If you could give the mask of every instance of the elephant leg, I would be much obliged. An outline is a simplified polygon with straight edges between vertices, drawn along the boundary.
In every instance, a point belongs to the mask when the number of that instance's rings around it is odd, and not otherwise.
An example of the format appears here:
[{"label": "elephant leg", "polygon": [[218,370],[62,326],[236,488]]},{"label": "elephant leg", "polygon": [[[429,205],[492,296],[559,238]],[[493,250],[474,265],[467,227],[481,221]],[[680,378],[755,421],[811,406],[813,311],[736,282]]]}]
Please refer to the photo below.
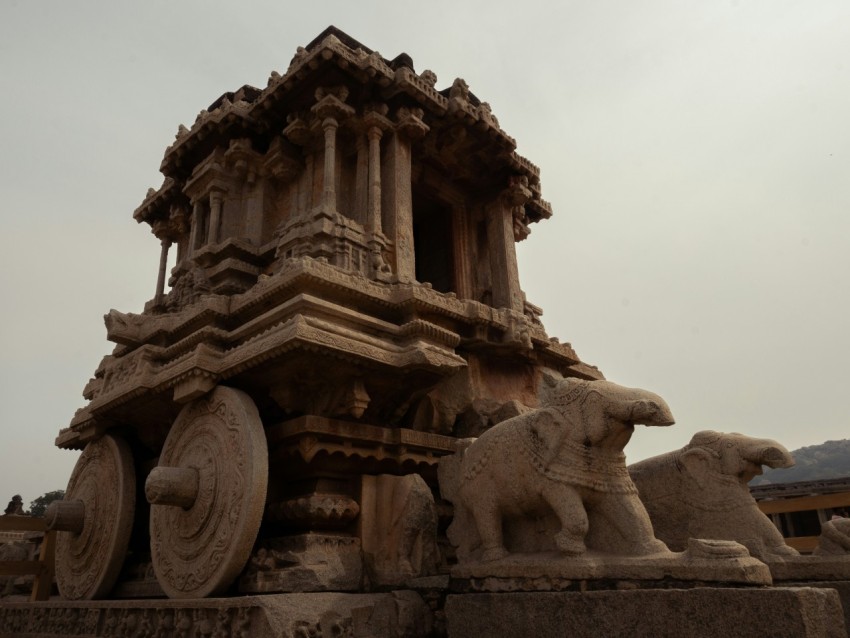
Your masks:
[{"label": "elephant leg", "polygon": [[474,502],[470,503],[473,518],[481,540],[482,553],[481,558],[484,562],[504,558],[508,553],[503,544],[501,510],[493,498],[483,498],[479,496]]},{"label": "elephant leg", "polygon": [[599,534],[607,539],[605,551],[618,554],[640,556],[670,551],[666,545],[655,537],[649,515],[636,494],[605,494],[595,506],[593,512],[595,520],[609,528],[603,532]]},{"label": "elephant leg", "polygon": [[562,483],[548,482],[542,493],[543,498],[553,510],[561,525],[561,530],[555,534],[554,539],[557,548],[561,552],[572,555],[582,554],[587,550],[584,541],[589,527],[589,523],[586,511],[580,495],[576,489],[571,486]]},{"label": "elephant leg", "polygon": [[759,511],[754,512],[755,519],[751,527],[761,538],[766,551],[770,554],[781,557],[794,556],[800,555],[798,551],[786,544],[785,539],[767,516]]}]

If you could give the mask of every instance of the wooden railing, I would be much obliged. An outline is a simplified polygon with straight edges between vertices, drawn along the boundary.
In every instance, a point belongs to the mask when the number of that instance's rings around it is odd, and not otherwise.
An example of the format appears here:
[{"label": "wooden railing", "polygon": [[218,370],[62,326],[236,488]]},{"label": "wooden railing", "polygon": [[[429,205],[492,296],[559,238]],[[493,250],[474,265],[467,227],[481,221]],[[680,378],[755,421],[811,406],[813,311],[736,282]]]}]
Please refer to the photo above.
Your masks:
[{"label": "wooden railing", "polygon": [[[845,508],[850,507],[850,492],[844,492],[801,496],[757,501],[759,509],[768,516],[775,514],[790,514],[795,512]],[[803,553],[810,554],[819,544],[820,536],[791,536],[785,538],[785,543]]]},{"label": "wooden railing", "polygon": [[34,580],[30,601],[43,601],[49,599],[54,578],[56,531],[47,531],[44,518],[23,516],[0,516],[0,531],[9,531],[40,532],[44,534],[38,558],[33,560],[7,561],[0,561],[0,576],[17,576],[34,575]]}]

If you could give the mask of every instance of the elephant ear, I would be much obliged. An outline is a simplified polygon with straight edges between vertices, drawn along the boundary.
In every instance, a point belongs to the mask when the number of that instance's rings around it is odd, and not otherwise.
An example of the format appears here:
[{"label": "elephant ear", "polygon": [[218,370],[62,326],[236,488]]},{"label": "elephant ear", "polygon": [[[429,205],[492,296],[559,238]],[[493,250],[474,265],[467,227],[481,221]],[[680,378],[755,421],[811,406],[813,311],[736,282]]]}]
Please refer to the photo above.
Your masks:
[{"label": "elephant ear", "polygon": [[713,474],[712,467],[716,460],[712,453],[702,448],[696,447],[685,450],[680,457],[680,463],[689,476],[695,481],[700,489],[705,489]]}]

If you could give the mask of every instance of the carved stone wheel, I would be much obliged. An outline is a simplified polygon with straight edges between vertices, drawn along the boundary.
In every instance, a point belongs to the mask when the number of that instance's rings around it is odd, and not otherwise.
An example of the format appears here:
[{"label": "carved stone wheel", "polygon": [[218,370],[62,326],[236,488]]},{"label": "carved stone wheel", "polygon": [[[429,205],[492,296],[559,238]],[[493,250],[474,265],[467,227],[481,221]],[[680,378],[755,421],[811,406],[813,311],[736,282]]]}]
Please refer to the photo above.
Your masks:
[{"label": "carved stone wheel", "polygon": [[200,598],[220,593],[232,583],[247,562],[258,532],[264,509],[268,479],[268,454],[264,430],[256,407],[248,395],[235,389],[219,386],[209,394],[186,405],[178,416],[166,439],[157,468],[152,471],[146,483],[146,495],[151,505],[150,528],[152,559],[155,574],[165,593],[172,598]]},{"label": "carved stone wheel", "polygon": [[124,561],[131,533],[135,508],[135,471],[130,449],[123,439],[106,434],[86,446],[72,472],[64,498],[66,502],[82,503],[83,523],[79,533],[63,532],[57,533],[55,575],[60,594],[68,600],[88,600],[106,597],[115,583]]}]

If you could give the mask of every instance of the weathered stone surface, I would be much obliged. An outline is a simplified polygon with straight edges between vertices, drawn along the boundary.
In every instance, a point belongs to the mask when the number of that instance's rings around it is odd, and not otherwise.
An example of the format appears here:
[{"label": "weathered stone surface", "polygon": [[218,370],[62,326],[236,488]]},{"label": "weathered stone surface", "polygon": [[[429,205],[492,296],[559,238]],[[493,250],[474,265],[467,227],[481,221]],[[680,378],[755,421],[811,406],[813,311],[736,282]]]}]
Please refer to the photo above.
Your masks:
[{"label": "weathered stone surface", "polygon": [[0,603],[0,637],[15,638],[24,635],[38,638],[78,636],[83,638],[129,636],[260,638],[283,638],[307,636],[337,636],[424,637],[429,635],[433,622],[432,614],[419,595],[411,591],[397,591],[383,594],[291,594],[183,601],[116,601],[63,603],[57,602],[26,604]]},{"label": "weathered stone surface", "polygon": [[[197,598],[223,592],[241,572],[251,553],[262,518],[268,479],[268,456],[265,435],[257,409],[248,395],[235,389],[219,386],[212,393],[185,406],[168,434],[159,462],[161,467],[192,471],[197,474],[197,484],[191,504],[152,504],[150,528],[152,563],[158,580],[168,596],[180,598]],[[158,480],[153,490],[147,485],[148,500],[165,502],[164,493],[173,496],[174,490],[166,490]]]},{"label": "weathered stone surface", "polygon": [[[459,563],[492,561],[513,552],[557,551],[579,557],[589,548],[608,555],[636,556],[657,554],[668,549],[653,536],[651,523],[625,467],[623,449],[632,435],[634,424],[671,425],[674,420],[666,403],[654,393],[622,387],[607,381],[555,380],[540,408],[499,423],[475,440],[460,442],[458,454],[440,460],[440,484],[442,496],[455,504],[455,518],[448,531],[450,540],[457,546]],[[551,518],[553,513],[557,519],[556,526],[536,524],[542,534],[526,530],[516,535],[510,530],[514,518],[519,526],[530,520]]]},{"label": "weathered stone surface", "polygon": [[397,585],[410,579],[435,574],[438,565],[437,532],[437,510],[431,490],[420,475],[397,476],[396,475],[362,476],[360,532],[365,562],[373,585]]},{"label": "weathered stone surface", "polygon": [[82,503],[83,517],[82,526],[73,526],[78,532],[68,531],[57,534],[55,571],[57,585],[62,596],[70,600],[96,599],[107,596],[115,583],[124,561],[133,525],[136,492],[135,471],[131,452],[124,440],[107,434],[88,444],[78,460],[70,478],[63,500]]},{"label": "weathered stone surface", "polygon": [[263,541],[252,555],[249,563],[238,584],[239,591],[243,593],[343,591],[355,592],[363,589],[363,575],[360,538],[330,534],[310,533],[273,538]]},{"label": "weathered stone surface", "polygon": [[843,610],[845,627],[848,631],[848,635],[850,635],[850,580],[832,580],[826,581],[808,580],[803,582],[798,582],[790,581],[781,583],[783,587],[809,587],[829,589],[835,590],[838,594]]},{"label": "weathered stone surface", "polygon": [[793,459],[783,446],[771,439],[757,439],[735,433],[729,434],[703,430],[694,435],[690,443],[682,449],[654,457],[629,466],[629,471],[650,516],[657,537],[665,542],[671,549],[680,551],[686,547],[690,537],[732,540],[747,546],[752,555],[765,560],[799,555],[797,551],[786,545],[783,537],[767,516],[760,511],[747,486],[749,480],[762,472],[762,465],[773,467],[787,467],[793,465]]},{"label": "weathered stone surface", "polygon": [[770,636],[774,638],[842,638],[846,635],[838,596],[835,591],[814,588],[738,589],[695,588],[687,590],[674,589],[543,593],[467,594],[447,596],[446,613],[449,638],[492,638],[521,636],[579,638],[598,638],[602,636],[628,636],[654,638],[661,636],[686,636],[690,638],[751,638],[755,636]]}]

